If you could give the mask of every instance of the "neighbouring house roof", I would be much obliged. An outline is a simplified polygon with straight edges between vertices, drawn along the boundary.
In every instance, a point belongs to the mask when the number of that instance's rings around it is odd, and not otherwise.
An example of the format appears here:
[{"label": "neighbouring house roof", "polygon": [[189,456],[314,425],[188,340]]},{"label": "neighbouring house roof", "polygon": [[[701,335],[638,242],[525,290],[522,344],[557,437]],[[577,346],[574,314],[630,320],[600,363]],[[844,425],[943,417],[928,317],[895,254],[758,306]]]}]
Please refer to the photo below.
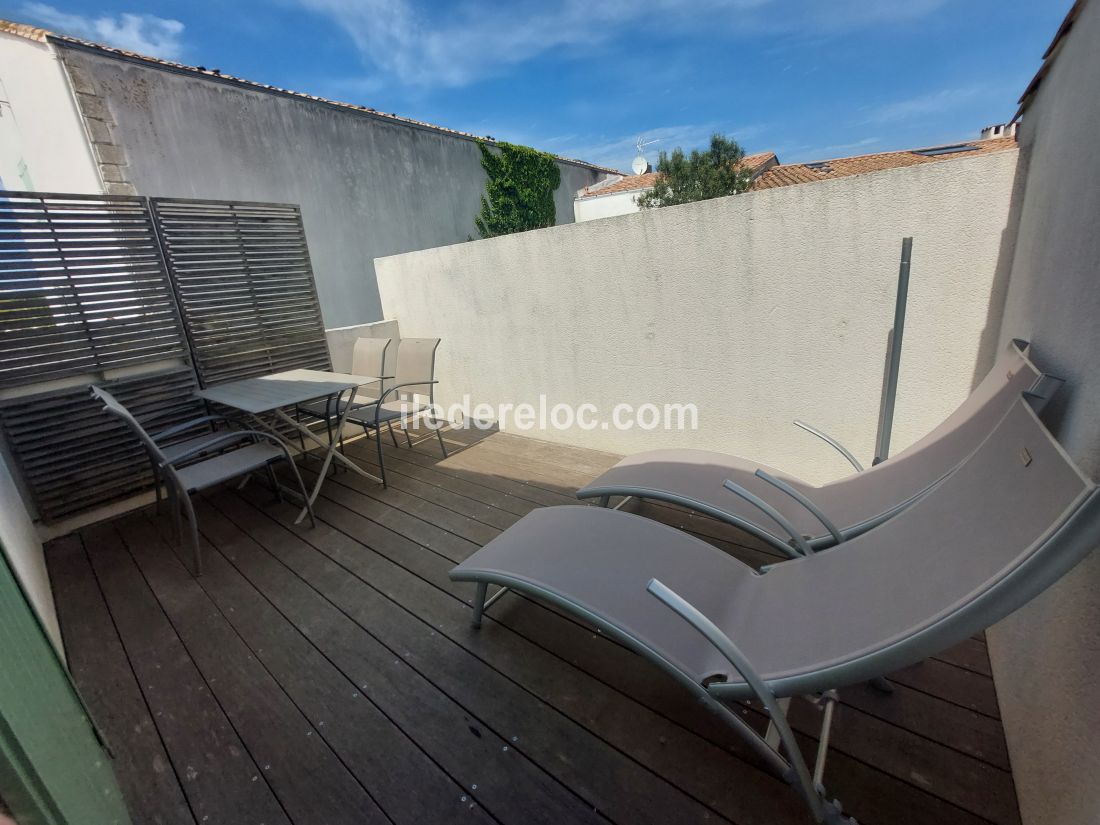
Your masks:
[{"label": "neighbouring house roof", "polygon": [[[1017,145],[1015,136],[977,140],[910,150],[888,152],[794,164],[780,164],[772,151],[746,156],[744,162],[756,171],[749,190],[759,190],[834,179],[872,172],[918,165],[1014,149]],[[578,193],[577,199],[588,199],[621,192],[646,190],[652,188],[659,173],[651,172],[645,174],[610,178],[587,187]]]},{"label": "neighbouring house roof", "polygon": [[4,32],[39,42],[46,42],[46,37],[50,34],[47,30],[25,24],[18,23],[5,20],[0,20],[0,32]]},{"label": "neighbouring house roof", "polygon": [[[639,175],[617,176],[603,180],[583,189],[577,194],[577,199],[599,197],[610,194],[625,192],[647,190],[653,187],[659,174],[655,172],[648,172]],[[756,175],[766,168],[770,162],[773,166],[778,160],[774,152],[762,152],[746,155],[741,164]]]},{"label": "neighbouring house roof", "polygon": [[[29,25],[0,19],[0,32],[43,43],[52,42],[91,50],[184,73],[200,76],[204,78],[311,101],[421,128],[494,144],[500,142],[489,136],[482,136],[429,123],[391,113],[385,113],[369,107],[334,100],[269,85],[225,74],[216,69],[186,65],[60,34]],[[616,170],[590,163],[582,160],[554,155],[559,161],[586,167],[612,174],[620,174]]]},{"label": "neighbouring house roof", "polygon": [[753,183],[751,189],[756,190],[829,180],[872,172],[938,162],[946,160],[992,153],[1016,148],[1016,137],[1005,137],[970,141],[927,148],[873,154],[805,163],[776,165],[764,171]]}]

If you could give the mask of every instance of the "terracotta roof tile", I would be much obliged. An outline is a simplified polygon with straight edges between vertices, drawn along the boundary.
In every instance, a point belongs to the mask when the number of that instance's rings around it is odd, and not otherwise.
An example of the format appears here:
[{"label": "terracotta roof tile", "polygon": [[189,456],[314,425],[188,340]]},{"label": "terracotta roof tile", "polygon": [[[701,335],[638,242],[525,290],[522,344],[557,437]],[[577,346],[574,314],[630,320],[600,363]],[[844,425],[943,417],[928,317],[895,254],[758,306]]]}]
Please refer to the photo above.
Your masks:
[{"label": "terracotta roof tile", "polygon": [[[384,112],[368,107],[329,99],[239,78],[214,70],[178,63],[56,33],[24,24],[4,20],[0,20],[0,31],[41,42],[56,42],[93,50],[163,67],[247,87],[317,102],[342,109],[346,109],[397,122],[494,144],[499,141],[487,136],[482,136]],[[559,160],[609,173],[617,174],[617,170],[592,164],[578,159],[555,156]]]},{"label": "terracotta roof tile", "polygon": [[28,25],[4,20],[0,20],[0,31],[40,42],[45,42],[47,37],[50,33],[44,29],[39,28]]},{"label": "terracotta roof tile", "polygon": [[[937,162],[952,159],[992,153],[1016,148],[1015,136],[973,141],[941,147],[881,153],[800,164],[780,164],[765,170],[753,183],[750,189],[757,190],[834,179],[872,172]],[[920,153],[953,146],[965,146],[969,148],[930,155]]]},{"label": "terracotta roof tile", "polygon": [[[584,189],[577,195],[579,199],[598,197],[615,193],[649,189],[653,187],[659,174],[655,172],[649,172],[639,175],[623,176],[618,180],[607,183],[599,182]],[[742,163],[749,171],[754,171],[776,157],[774,152],[762,152],[744,156]]]}]

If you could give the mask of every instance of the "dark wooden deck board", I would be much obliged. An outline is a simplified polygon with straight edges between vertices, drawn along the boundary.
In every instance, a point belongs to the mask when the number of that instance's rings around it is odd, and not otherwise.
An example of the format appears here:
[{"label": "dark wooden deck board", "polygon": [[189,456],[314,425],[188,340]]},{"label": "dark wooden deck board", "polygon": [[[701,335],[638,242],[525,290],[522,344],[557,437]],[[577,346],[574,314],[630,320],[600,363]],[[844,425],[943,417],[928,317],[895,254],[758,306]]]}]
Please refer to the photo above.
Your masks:
[{"label": "dark wooden deck board", "polygon": [[[862,713],[849,711],[848,726],[838,726],[835,742],[840,753],[856,753],[862,761],[882,769],[892,768],[895,776],[925,789],[940,787],[944,796],[979,810],[986,810],[999,799],[1012,800],[1011,778],[1004,771],[925,740],[909,736],[894,726]],[[602,638],[593,642],[592,630],[582,630],[571,622],[562,623],[542,614],[551,612],[517,596],[509,596],[495,611],[514,601],[526,602],[540,618],[527,624],[536,636],[541,632],[541,644],[568,661],[577,661],[587,645],[595,647],[587,657],[589,673],[603,672],[601,678],[610,683],[621,682],[632,669],[638,672],[634,683],[625,685],[624,692],[631,697],[653,693],[653,670],[630,653]],[[339,482],[326,487],[326,498],[343,504],[349,513],[342,518],[326,509],[326,520],[343,522],[342,529],[365,542],[371,540],[371,528],[355,515],[363,510],[345,485],[358,488],[362,485],[356,477],[346,473]],[[445,575],[451,563],[440,557],[431,578],[436,584],[463,599],[468,598],[470,585],[452,584]],[[816,733],[818,723],[815,714],[796,713],[794,720],[805,732]],[[666,690],[656,692],[659,697],[650,707],[659,706],[682,693],[663,680],[656,680]],[[465,555],[463,544],[450,548],[438,548],[446,559],[457,560]],[[993,811],[1004,821],[1012,821],[1015,812],[1003,806]],[[696,729],[713,727],[712,720],[707,718],[696,725]],[[613,665],[609,662],[615,653],[622,653]],[[518,612],[522,618],[530,613]]]},{"label": "dark wooden deck board", "polygon": [[[230,821],[280,823],[290,822],[253,757],[248,751],[201,672],[118,537],[113,524],[102,524],[85,531],[85,543],[97,578],[127,654],[171,760],[198,821]],[[128,735],[124,730],[107,731],[112,740]]]},{"label": "dark wooden deck board", "polygon": [[[74,632],[76,613],[62,610],[62,626],[71,645],[115,644],[115,656],[87,655],[75,674],[110,737],[127,739],[124,721],[150,717],[157,729],[125,745],[147,755],[118,761],[126,786],[141,787],[146,808],[160,796],[190,820],[179,794],[212,821],[238,821],[244,773],[266,803],[281,802],[270,821],[385,821],[580,822],[584,821],[790,823],[807,821],[792,790],[757,767],[740,742],[647,663],[568,616],[512,594],[494,606],[481,632],[468,628],[470,588],[449,582],[447,569],[538,506],[576,502],[573,490],[614,461],[612,456],[491,433],[447,432],[452,458],[441,463],[435,437],[414,449],[384,447],[392,486],[385,490],[345,471],[326,482],[315,529],[292,525],[293,507],[276,505],[260,486],[218,491],[197,501],[208,563],[204,578],[192,580],[161,535],[167,525],[147,512],[85,532],[85,541],[99,581],[72,562],[72,543],[49,548],[67,598],[100,606],[100,620]],[[826,783],[863,823],[1017,823],[1018,816],[984,643],[978,638],[898,675],[895,696],[882,696],[861,686],[842,692]],[[770,553],[728,526],[668,506],[631,502],[648,516],[681,526],[751,564],[771,559]],[[221,749],[208,758],[229,765],[217,788],[174,778],[187,753],[187,724],[195,741],[212,730],[237,743],[236,757]],[[167,655],[182,689],[158,692],[133,678],[109,707],[93,689],[117,683],[124,664],[140,677]],[[813,747],[818,710],[799,700],[791,716],[806,751]],[[158,745],[172,768],[154,784],[145,780]],[[304,773],[255,770],[275,751]],[[373,466],[375,444],[358,440],[347,445],[357,460]],[[208,714],[181,706],[209,684]],[[151,718],[176,702],[172,723]],[[315,800],[302,776],[309,776],[327,801]],[[747,718],[762,726],[762,714],[746,706]],[[260,731],[259,717],[274,716],[275,723]]]},{"label": "dark wooden deck board", "polygon": [[187,804],[180,781],[173,768],[101,593],[79,536],[73,535],[54,541],[49,556],[49,570],[70,669],[81,688],[81,695],[103,732],[116,761],[116,771],[134,821],[161,825],[194,825],[195,820]]},{"label": "dark wooden deck board", "polygon": [[[267,512],[252,510],[261,520],[247,522],[250,534],[261,539],[263,547],[411,666],[457,702],[486,727],[507,740],[517,737],[515,746],[593,806],[617,821],[667,822],[670,818],[685,822],[714,820],[714,813],[604,741],[600,740],[536,695],[539,686],[521,684],[488,665],[453,637],[459,634],[479,640],[478,634],[469,627],[469,614],[465,606],[389,560],[354,542],[322,541],[309,527],[292,532],[271,520]],[[280,512],[289,523],[294,514],[292,508],[269,508]],[[632,789],[630,795],[609,793],[613,787]],[[243,510],[233,510],[233,521],[248,517]],[[361,575],[348,575],[350,566]],[[417,547],[415,553],[429,552]]]},{"label": "dark wooden deck board", "polygon": [[[975,713],[997,719],[998,713],[992,679],[975,679],[941,663],[957,664],[977,673],[988,675],[988,656],[981,642],[969,640],[926,663],[900,672],[896,678],[900,691],[907,692],[911,689],[929,693],[938,706],[937,712],[926,717],[947,723],[939,727],[943,735],[950,737],[952,731],[959,731],[962,736],[958,749],[990,760],[999,767],[1007,768],[1007,757],[999,724],[987,725],[973,718]],[[694,528],[702,521],[710,522],[710,528],[696,534],[750,564],[768,563],[775,560],[774,556],[748,544],[733,528],[704,518],[691,516],[678,509],[648,503],[632,504],[632,510],[676,526]],[[385,502],[388,492],[353,474],[345,473],[331,479],[337,487],[345,487]],[[328,496],[359,512],[356,498],[330,485],[325,488]],[[407,464],[414,455],[423,460],[429,460],[412,451],[389,449],[389,466]],[[362,446],[352,448],[353,454],[366,465],[374,466],[374,454]],[[877,709],[881,705],[858,693],[852,700],[862,707],[873,706]],[[472,455],[466,457],[466,464],[478,466]],[[444,553],[456,562],[466,556]],[[431,496],[431,489],[422,487],[420,493]],[[742,542],[733,544],[729,539],[739,537]]]},{"label": "dark wooden deck board", "polygon": [[[310,724],[282,687],[258,660],[182,564],[151,531],[140,529],[132,517],[117,525],[127,549],[198,669],[291,820],[314,819],[334,825],[381,825],[387,818]],[[257,783],[259,774],[253,774],[251,782]]]}]

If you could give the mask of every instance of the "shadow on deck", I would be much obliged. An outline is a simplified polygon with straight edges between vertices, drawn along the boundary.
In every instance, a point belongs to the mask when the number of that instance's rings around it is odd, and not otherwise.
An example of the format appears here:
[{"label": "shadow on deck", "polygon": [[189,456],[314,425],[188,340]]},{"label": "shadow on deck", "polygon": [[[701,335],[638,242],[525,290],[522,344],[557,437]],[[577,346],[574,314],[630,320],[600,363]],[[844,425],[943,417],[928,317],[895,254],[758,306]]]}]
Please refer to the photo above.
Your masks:
[{"label": "shadow on deck", "polygon": [[[493,606],[480,633],[468,625],[473,585],[451,583],[446,571],[533,508],[576,501],[571,492],[614,462],[614,456],[499,434],[448,432],[452,458],[441,462],[433,439],[413,449],[387,447],[388,490],[344,471],[329,479],[317,504],[318,527],[294,526],[295,507],[277,504],[259,483],[196,498],[206,565],[203,577],[193,580],[169,542],[170,522],[148,509],[52,542],[48,559],[71,670],[111,748],[135,823],[362,825],[366,823],[657,823],[722,822],[768,825],[809,821],[794,791],[755,764],[738,740],[664,675],[615,643],[546,607],[512,593]],[[1018,823],[1018,813],[985,644],[974,638],[936,658],[896,674],[892,697],[858,686],[842,691],[825,782],[860,823]],[[771,558],[727,526],[665,506],[632,503],[633,509],[686,529],[755,565]],[[819,717],[811,705],[796,699],[791,719],[810,758]],[[374,463],[374,445],[358,440],[348,450],[368,467]],[[747,704],[743,713],[763,729],[763,715]]]}]

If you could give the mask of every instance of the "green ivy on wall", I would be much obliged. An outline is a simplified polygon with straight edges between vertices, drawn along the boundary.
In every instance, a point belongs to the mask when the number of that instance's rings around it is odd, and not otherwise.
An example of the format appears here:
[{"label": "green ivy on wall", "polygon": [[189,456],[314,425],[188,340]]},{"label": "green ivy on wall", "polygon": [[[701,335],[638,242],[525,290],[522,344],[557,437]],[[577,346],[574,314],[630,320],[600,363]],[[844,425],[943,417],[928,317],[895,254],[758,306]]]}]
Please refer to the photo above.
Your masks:
[{"label": "green ivy on wall", "polygon": [[561,181],[560,170],[553,156],[528,147],[500,142],[491,147],[484,142],[477,141],[482,157],[481,163],[488,176],[485,193],[481,198],[481,211],[474,221],[482,239],[555,225],[554,193]]}]

